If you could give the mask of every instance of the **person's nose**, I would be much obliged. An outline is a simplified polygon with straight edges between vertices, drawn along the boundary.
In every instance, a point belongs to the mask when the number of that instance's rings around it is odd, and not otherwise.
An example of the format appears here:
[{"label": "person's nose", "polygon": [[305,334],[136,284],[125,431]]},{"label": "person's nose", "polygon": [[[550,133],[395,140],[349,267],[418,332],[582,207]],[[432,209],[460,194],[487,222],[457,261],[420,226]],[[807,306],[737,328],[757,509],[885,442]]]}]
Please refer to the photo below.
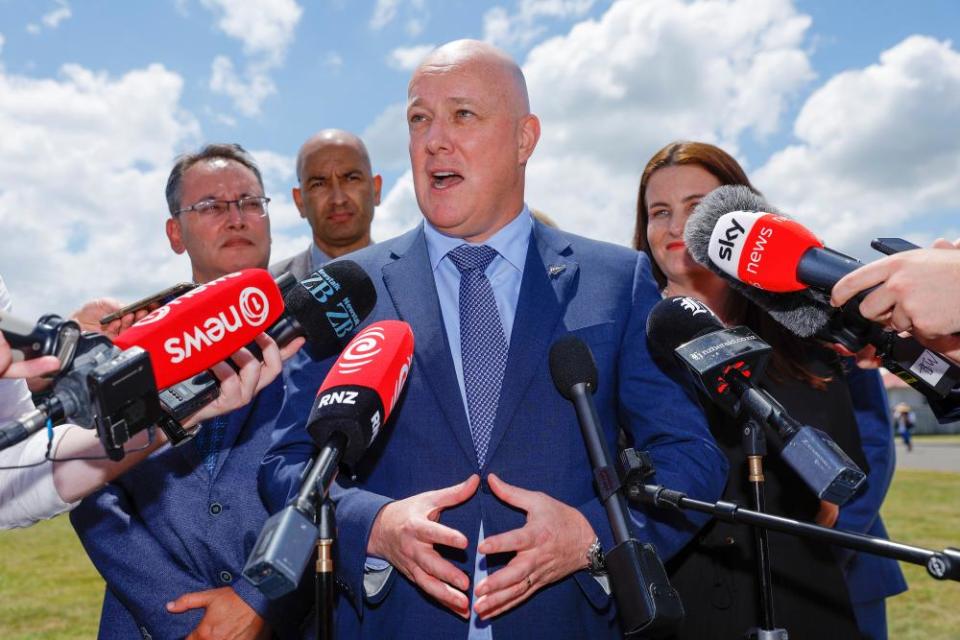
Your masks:
[{"label": "person's nose", "polygon": [[672,236],[682,238],[688,216],[687,216],[686,212],[680,211],[676,211],[670,218],[670,227],[669,229]]},{"label": "person's nose", "polygon": [[440,119],[434,119],[430,124],[425,136],[426,149],[431,155],[435,155],[450,151],[453,147],[450,131],[448,125]]},{"label": "person's nose", "polygon": [[331,197],[332,203],[336,205],[343,205],[347,200],[344,188],[342,188],[341,181],[335,178],[332,182]]}]

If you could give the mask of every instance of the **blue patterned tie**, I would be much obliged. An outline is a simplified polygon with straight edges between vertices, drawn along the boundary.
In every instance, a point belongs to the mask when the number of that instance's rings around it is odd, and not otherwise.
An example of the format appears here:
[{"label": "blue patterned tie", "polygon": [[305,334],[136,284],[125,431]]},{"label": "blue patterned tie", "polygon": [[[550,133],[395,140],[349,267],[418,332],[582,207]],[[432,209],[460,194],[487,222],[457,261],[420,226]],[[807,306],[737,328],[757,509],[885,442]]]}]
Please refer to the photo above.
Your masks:
[{"label": "blue patterned tie", "polygon": [[218,458],[218,453],[224,437],[227,423],[226,416],[216,416],[211,420],[204,423],[197,434],[194,439],[194,443],[210,475],[214,473]]},{"label": "blue patterned tie", "polygon": [[483,467],[495,420],[507,357],[508,347],[490,282],[484,271],[498,253],[488,246],[462,245],[449,252],[448,256],[460,271],[459,302],[461,351],[465,391],[467,400],[470,425],[479,465]]}]

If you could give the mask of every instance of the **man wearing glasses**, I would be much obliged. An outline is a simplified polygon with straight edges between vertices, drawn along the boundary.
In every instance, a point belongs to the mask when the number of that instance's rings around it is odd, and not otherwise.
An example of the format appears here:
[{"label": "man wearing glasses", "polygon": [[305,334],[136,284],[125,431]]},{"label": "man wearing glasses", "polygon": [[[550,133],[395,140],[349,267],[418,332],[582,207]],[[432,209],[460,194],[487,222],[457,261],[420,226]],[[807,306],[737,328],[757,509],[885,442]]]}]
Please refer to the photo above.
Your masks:
[{"label": "man wearing glasses", "polygon": [[[294,630],[283,628],[301,618],[285,606],[293,600],[270,602],[241,577],[241,569],[267,516],[256,489],[256,469],[269,445],[272,420],[282,402],[283,383],[277,379],[243,408],[204,424],[193,441],[158,452],[133,471],[83,502],[70,517],[89,555],[107,583],[99,638],[143,638],[223,637],[235,638],[288,637]],[[261,175],[251,156],[237,144],[211,144],[194,154],[179,157],[170,174],[165,192],[171,217],[165,223],[171,249],[189,256],[194,280],[200,284],[241,269],[268,266],[270,249],[270,227]]]},{"label": "man wearing glasses", "polygon": [[241,269],[254,267],[267,268],[270,252],[270,228],[267,206],[269,199],[265,197],[260,173],[250,156],[238,145],[212,144],[197,154],[181,157],[171,172],[165,193],[172,216],[166,221],[166,231],[172,250],[178,254],[186,252],[190,258],[194,281],[202,283]]}]

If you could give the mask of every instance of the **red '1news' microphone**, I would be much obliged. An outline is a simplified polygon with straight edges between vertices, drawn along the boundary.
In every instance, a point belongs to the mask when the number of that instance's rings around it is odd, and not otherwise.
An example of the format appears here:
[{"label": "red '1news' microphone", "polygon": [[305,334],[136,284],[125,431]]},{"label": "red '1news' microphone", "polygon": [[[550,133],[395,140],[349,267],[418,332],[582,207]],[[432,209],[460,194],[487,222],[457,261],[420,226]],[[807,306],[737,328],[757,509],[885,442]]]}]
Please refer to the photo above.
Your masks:
[{"label": "red '1news' microphone", "polygon": [[197,374],[226,359],[272,325],[283,314],[284,304],[281,292],[268,272],[262,269],[247,269],[226,275],[189,291],[168,304],[153,311],[116,338],[113,343],[122,349],[139,346],[149,353],[158,389],[163,389]]},{"label": "red '1news' microphone", "polygon": [[350,466],[354,465],[361,457],[391,413],[403,388],[410,370],[414,347],[413,333],[409,325],[404,321],[386,320],[370,325],[354,337],[337,359],[321,386],[307,422],[307,429],[317,446],[325,446],[336,433],[343,434],[348,439],[341,461]]}]

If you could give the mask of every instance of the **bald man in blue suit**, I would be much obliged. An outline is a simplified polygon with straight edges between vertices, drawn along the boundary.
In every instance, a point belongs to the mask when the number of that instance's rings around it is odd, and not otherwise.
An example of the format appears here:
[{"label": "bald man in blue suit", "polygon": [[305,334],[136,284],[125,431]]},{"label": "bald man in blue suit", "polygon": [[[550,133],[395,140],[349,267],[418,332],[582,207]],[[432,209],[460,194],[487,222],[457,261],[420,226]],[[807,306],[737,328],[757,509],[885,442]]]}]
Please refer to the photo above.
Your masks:
[{"label": "bald man in blue suit", "polygon": [[[351,255],[373,278],[379,299],[369,320],[398,318],[411,324],[417,344],[408,384],[391,420],[350,478],[341,478],[332,492],[337,505],[340,637],[389,638],[619,638],[615,606],[598,565],[592,575],[587,551],[613,548],[612,532],[593,486],[592,471],[573,407],[554,387],[546,360],[552,343],[571,333],[586,341],[596,358],[600,382],[594,399],[609,448],[614,449],[621,428],[635,447],[651,452],[661,483],[711,501],[722,492],[727,469],[691,393],[672,382],[650,361],[644,327],[649,309],[659,300],[646,258],[637,252],[564,233],[534,221],[523,199],[525,166],[539,139],[539,121],[530,112],[522,71],[504,53],[484,43],[458,40],[433,51],[415,72],[409,88],[408,117],[414,184],[425,222],[406,234]],[[296,492],[300,474],[315,449],[302,428],[315,392],[333,360],[317,362],[303,356],[288,368],[288,391],[272,447],[260,470],[260,491],[270,510],[277,511]],[[630,509],[635,537],[653,543],[664,559],[679,550],[704,521],[679,514]]]}]

